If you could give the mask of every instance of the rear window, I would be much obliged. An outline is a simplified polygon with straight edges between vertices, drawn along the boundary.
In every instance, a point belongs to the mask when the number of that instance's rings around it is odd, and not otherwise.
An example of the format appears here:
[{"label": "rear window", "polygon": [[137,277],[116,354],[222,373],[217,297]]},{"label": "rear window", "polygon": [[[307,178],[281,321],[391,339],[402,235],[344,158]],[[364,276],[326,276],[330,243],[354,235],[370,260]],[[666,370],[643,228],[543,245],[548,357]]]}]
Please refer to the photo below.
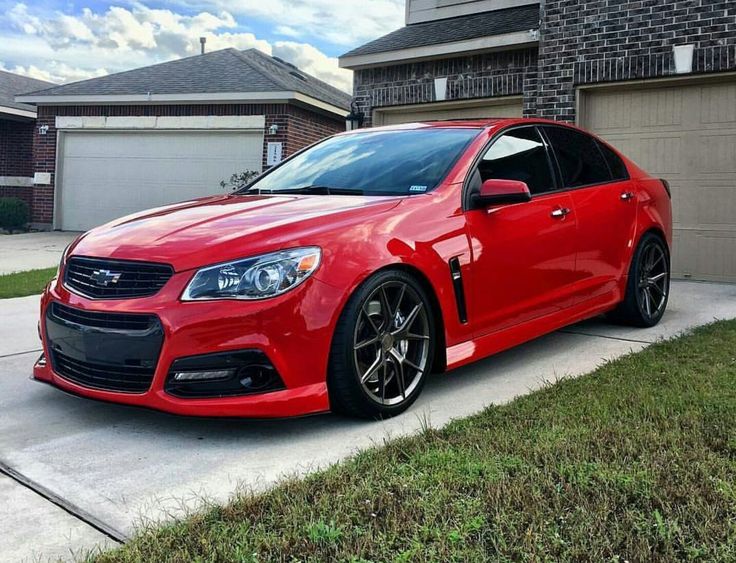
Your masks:
[{"label": "rear window", "polygon": [[629,178],[628,171],[622,159],[609,147],[603,143],[599,142],[597,143],[609,167],[613,180],[625,180]]},{"label": "rear window", "polygon": [[608,182],[612,179],[609,167],[595,139],[590,136],[572,129],[561,127],[545,127],[544,129],[556,156],[561,170],[564,187],[576,187]]}]

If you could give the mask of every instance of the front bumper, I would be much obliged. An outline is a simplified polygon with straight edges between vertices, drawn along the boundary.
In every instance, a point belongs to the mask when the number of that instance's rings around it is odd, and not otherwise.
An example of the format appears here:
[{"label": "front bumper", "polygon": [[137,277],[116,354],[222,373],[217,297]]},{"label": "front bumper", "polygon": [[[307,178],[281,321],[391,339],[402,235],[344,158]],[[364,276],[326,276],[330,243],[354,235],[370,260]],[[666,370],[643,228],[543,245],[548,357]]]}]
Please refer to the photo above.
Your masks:
[{"label": "front bumper", "polygon": [[[326,377],[330,345],[341,297],[337,290],[313,277],[289,293],[262,301],[233,301],[182,302],[178,299],[193,272],[182,272],[174,275],[160,292],[151,297],[122,300],[94,300],[69,292],[58,280],[51,283],[41,299],[41,334],[46,362],[37,363],[33,371],[34,379],[51,384],[73,394],[104,401],[150,408],[175,414],[212,417],[282,417],[310,414],[329,410]],[[156,318],[162,333],[160,342],[154,342],[155,334],[141,344],[144,364],[151,356],[151,349],[159,347],[150,385],[141,390],[125,391],[95,388],[63,376],[54,370],[48,328],[53,330],[57,339],[65,336],[58,327],[48,325],[47,312],[53,302],[82,311],[149,315]],[[187,357],[245,350],[257,351],[266,356],[282,380],[282,389],[244,395],[204,398],[175,396],[167,390],[167,377],[174,362]],[[101,346],[98,339],[75,339],[74,346],[91,348],[98,357],[115,358],[114,348]],[[116,341],[113,333],[110,342]]]}]

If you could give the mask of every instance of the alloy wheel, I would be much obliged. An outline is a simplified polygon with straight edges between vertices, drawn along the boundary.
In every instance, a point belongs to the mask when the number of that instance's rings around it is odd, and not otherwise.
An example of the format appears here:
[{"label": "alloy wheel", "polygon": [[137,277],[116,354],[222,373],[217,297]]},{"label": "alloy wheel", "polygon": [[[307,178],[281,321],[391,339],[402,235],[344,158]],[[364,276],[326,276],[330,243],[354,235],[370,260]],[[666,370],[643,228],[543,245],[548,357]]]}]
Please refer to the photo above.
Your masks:
[{"label": "alloy wheel", "polygon": [[376,288],[361,305],[359,318],[354,330],[353,351],[355,367],[363,389],[373,401],[387,406],[400,404],[410,396],[426,373],[430,346],[430,326],[425,305],[415,290],[409,284],[399,281],[387,281]]},{"label": "alloy wheel", "polygon": [[642,313],[651,319],[656,318],[663,310],[666,304],[669,287],[669,263],[665,252],[661,245],[656,242],[652,242],[644,248],[640,256],[640,261],[638,287],[639,306]]}]

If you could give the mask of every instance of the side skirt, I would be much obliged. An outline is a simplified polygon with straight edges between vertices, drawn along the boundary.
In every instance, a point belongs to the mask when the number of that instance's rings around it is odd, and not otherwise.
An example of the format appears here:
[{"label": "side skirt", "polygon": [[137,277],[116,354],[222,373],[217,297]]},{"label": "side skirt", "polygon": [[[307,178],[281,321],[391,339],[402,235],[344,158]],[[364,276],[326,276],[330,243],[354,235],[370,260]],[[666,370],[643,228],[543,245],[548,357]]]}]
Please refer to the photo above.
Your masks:
[{"label": "side skirt", "polygon": [[564,310],[495,332],[447,348],[447,371],[508,349],[564,327],[596,316],[612,310],[617,303],[609,295],[604,298],[598,297],[573,306]]}]

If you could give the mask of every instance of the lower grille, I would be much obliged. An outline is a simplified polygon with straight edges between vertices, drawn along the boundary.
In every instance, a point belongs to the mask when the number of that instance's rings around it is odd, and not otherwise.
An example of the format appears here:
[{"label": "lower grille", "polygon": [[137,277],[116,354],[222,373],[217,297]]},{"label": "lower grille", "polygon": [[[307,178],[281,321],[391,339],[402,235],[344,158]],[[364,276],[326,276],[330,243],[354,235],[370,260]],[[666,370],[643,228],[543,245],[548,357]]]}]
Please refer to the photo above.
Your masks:
[{"label": "lower grille", "polygon": [[45,320],[45,331],[51,365],[55,372],[63,378],[88,388],[131,393],[143,393],[150,388],[158,361],[164,337],[162,325],[157,316],[148,314],[111,313],[78,309],[54,302],[47,309]]},{"label": "lower grille", "polygon": [[56,372],[66,379],[88,388],[135,393],[141,393],[149,390],[154,374],[155,368],[151,368],[135,366],[114,366],[86,362],[76,360],[57,351],[52,351],[51,357]]},{"label": "lower grille", "polygon": [[52,303],[50,311],[50,314],[57,319],[82,326],[111,329],[116,330],[147,330],[158,321],[155,316],[144,314],[131,314],[92,312],[65,306],[58,303]]}]

